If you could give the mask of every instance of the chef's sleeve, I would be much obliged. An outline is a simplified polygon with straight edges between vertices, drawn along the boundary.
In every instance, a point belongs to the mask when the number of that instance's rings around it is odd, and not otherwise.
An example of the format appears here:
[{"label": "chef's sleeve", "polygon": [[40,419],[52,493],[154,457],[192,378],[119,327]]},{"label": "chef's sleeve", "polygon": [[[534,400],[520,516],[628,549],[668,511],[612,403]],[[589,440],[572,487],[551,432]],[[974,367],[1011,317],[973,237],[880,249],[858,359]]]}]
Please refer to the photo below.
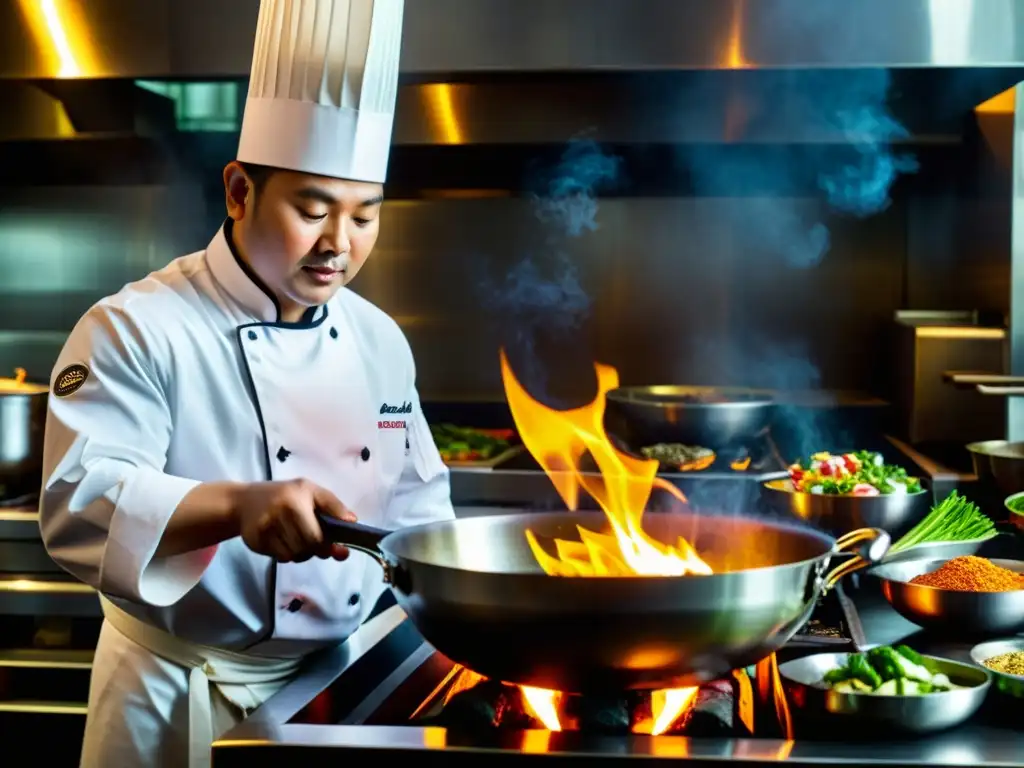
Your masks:
[{"label": "chef's sleeve", "polygon": [[169,519],[181,501],[199,482],[163,472],[173,424],[165,383],[154,359],[164,353],[161,334],[146,333],[122,306],[103,304],[92,308],[74,328],[53,370],[46,422],[40,528],[48,553],[66,571],[101,592],[140,603],[163,607],[176,603],[197,584],[216,551],[215,547],[169,557],[155,556]]},{"label": "chef's sleeve", "polygon": [[418,394],[413,386],[409,400],[412,404],[412,411],[409,415],[408,432],[409,448],[404,468],[392,497],[386,518],[390,528],[398,528],[431,522],[453,519],[455,515],[451,500],[449,470],[442,460],[422,411]]}]

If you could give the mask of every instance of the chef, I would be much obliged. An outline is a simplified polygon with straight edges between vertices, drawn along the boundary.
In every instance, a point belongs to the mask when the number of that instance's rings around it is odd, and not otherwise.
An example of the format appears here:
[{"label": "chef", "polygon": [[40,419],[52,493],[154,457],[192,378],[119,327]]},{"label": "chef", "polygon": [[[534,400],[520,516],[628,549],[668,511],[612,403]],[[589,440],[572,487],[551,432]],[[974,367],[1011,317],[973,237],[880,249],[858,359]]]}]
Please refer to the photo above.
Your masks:
[{"label": "chef", "polygon": [[411,349],[396,322],[346,287],[369,257],[377,238],[397,87],[404,0],[261,0],[251,76],[237,159],[223,171],[228,218],[205,250],[185,256],[94,305],[75,326],[53,370],[46,433],[41,529],[49,554],[68,572],[100,592],[105,618],[93,665],[82,765],[91,768],[209,765],[211,742],[295,676],[304,657],[351,635],[384,589],[380,569],[367,556],[324,541],[315,512],[390,529],[453,517],[448,476],[420,408]]}]

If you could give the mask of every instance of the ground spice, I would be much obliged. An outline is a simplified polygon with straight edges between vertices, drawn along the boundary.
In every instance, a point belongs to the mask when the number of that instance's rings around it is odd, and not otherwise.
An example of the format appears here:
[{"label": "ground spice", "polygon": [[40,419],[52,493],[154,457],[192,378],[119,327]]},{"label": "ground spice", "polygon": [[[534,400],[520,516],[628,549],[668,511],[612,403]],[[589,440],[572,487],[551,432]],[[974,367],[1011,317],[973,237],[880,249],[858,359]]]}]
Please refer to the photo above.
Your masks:
[{"label": "ground spice", "polygon": [[1024,651],[1015,651],[996,656],[983,661],[983,665],[995,671],[1006,674],[1013,675],[1024,676]]},{"label": "ground spice", "polygon": [[911,584],[955,591],[986,592],[1004,592],[1024,589],[1024,576],[1013,571],[998,566],[986,559],[975,556],[961,556],[948,561],[935,571],[918,576],[911,580]]}]

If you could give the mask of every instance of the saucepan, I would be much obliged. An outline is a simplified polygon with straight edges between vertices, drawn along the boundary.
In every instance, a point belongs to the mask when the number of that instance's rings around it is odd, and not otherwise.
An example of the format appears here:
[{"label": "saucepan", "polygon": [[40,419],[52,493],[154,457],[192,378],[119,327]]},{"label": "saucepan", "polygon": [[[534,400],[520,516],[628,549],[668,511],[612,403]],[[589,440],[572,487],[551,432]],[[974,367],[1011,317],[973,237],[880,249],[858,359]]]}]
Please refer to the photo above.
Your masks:
[{"label": "saucepan", "polygon": [[[715,573],[680,577],[555,577],[544,574],[525,539],[529,529],[541,543],[557,538],[579,541],[579,527],[599,532],[611,532],[606,517],[598,511],[514,514],[453,520],[389,531],[321,516],[327,539],[366,553],[379,562],[398,602],[424,638],[446,657],[488,678],[542,688],[573,692],[686,687],[710,680],[754,663],[781,647],[807,622],[819,597],[846,574],[882,559],[890,543],[889,535],[877,529],[861,529],[839,539],[794,524],[741,517],[716,517],[691,513],[649,514],[644,519],[645,532],[662,542],[686,538]],[[854,551],[859,555],[829,570],[833,556]]]},{"label": "saucepan", "polygon": [[605,425],[607,432],[632,451],[661,443],[676,443],[714,449],[743,445],[768,431],[773,416],[774,402],[766,392],[751,389],[664,385],[660,386],[630,386],[613,389],[606,394]]}]

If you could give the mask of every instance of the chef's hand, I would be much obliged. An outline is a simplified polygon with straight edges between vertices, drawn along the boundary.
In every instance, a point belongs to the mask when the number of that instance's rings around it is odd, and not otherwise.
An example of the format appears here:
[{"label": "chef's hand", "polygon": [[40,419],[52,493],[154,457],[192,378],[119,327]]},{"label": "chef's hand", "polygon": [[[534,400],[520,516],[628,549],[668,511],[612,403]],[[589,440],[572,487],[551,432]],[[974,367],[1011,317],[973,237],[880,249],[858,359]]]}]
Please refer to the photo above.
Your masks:
[{"label": "chef's hand", "polygon": [[345,560],[350,552],[346,547],[326,541],[317,517],[317,512],[351,522],[356,522],[356,516],[341,503],[333,493],[305,479],[287,481],[254,483],[245,487],[239,501],[239,524],[241,536],[245,544],[256,553],[268,555],[282,562],[304,562],[314,557]]}]

